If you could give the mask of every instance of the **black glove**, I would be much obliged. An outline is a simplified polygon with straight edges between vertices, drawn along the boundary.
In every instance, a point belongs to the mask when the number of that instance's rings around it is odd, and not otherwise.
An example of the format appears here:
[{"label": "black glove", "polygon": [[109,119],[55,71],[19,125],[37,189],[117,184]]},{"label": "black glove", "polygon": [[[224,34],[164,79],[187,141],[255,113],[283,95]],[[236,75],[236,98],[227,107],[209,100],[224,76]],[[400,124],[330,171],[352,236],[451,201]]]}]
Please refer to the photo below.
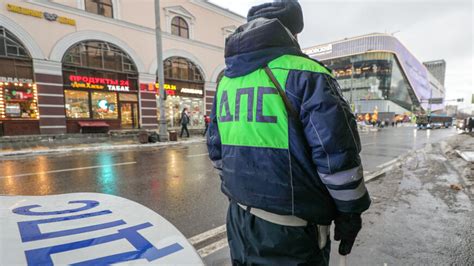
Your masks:
[{"label": "black glove", "polygon": [[357,213],[339,213],[334,222],[335,224],[335,232],[334,239],[341,242],[339,246],[339,254],[346,255],[350,253],[358,233],[361,229],[362,223],[361,215]]}]

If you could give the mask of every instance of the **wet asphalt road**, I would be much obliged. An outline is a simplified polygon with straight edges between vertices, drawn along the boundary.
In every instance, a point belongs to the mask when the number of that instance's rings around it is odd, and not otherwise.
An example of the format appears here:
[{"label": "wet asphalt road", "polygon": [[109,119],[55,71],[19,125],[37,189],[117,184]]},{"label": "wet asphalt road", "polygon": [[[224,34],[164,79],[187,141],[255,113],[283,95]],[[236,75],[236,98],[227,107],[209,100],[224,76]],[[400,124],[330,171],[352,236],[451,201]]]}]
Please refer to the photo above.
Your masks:
[{"label": "wet asphalt road", "polygon": [[[152,209],[173,223],[187,238],[224,224],[227,205],[227,200],[220,191],[220,181],[213,169],[207,155],[207,150],[204,142],[185,146],[173,146],[161,148],[120,151],[108,151],[19,158],[0,161],[0,194],[17,195],[42,195],[81,192],[93,192],[117,195],[140,203]],[[436,142],[456,133],[453,129],[443,129],[428,131],[416,131],[413,127],[387,128],[379,132],[360,132],[363,146],[362,158],[365,172],[377,170],[377,165],[383,164],[412,149],[417,149],[429,142]]]}]

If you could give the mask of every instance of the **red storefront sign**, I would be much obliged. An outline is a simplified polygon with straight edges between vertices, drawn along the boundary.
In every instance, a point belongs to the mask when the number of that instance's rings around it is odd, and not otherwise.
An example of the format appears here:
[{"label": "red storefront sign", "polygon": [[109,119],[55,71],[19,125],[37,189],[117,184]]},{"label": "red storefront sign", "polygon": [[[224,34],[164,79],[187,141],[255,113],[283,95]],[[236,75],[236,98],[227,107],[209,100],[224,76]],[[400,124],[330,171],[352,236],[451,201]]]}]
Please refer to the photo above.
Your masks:
[{"label": "red storefront sign", "polygon": [[[141,91],[145,91],[154,92],[158,94],[159,94],[159,85],[157,84],[153,84],[149,83],[151,84],[140,84],[140,87]],[[164,87],[167,95],[176,95],[176,85],[170,84],[164,84]]]},{"label": "red storefront sign", "polygon": [[93,77],[85,76],[74,75],[70,75],[69,78],[71,88],[94,89],[106,89],[110,91],[122,91],[126,92],[130,91],[130,85],[128,80],[120,80],[104,78]]}]

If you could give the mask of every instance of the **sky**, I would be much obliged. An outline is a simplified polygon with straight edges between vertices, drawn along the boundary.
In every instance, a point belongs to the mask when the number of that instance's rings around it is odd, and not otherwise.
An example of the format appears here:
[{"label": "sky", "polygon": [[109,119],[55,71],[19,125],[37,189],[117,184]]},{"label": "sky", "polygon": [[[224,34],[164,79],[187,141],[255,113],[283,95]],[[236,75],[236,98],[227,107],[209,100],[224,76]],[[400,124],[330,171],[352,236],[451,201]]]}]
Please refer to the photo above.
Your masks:
[{"label": "sky", "polygon": [[[365,0],[299,0],[303,10],[305,28],[298,38],[302,48],[375,32],[394,34],[412,53],[421,62],[440,59],[445,59],[447,64],[445,85],[446,89],[446,100],[464,98],[465,102],[458,107],[472,109],[471,98],[474,91],[473,81],[474,75],[474,56],[473,52],[474,38],[473,28],[474,20],[473,14],[474,12],[472,0]],[[212,2],[246,17],[248,9],[252,6],[269,1],[253,0],[209,0]],[[446,102],[451,105],[455,102]]]}]

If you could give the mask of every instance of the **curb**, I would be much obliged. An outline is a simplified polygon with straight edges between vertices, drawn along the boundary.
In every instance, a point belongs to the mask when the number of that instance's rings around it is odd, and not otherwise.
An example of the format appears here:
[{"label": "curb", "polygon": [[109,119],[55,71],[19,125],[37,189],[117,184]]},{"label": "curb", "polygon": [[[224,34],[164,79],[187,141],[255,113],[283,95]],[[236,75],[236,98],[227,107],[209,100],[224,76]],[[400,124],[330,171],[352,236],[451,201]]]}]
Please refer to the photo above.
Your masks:
[{"label": "curb", "polygon": [[18,156],[30,156],[50,154],[68,153],[77,152],[99,151],[112,150],[124,150],[129,149],[162,147],[169,146],[173,146],[185,144],[191,144],[205,142],[205,139],[196,139],[194,140],[188,140],[173,142],[154,143],[144,144],[125,144],[102,146],[89,146],[77,148],[57,148],[53,149],[33,150],[23,150],[7,152],[0,152],[0,159],[13,157]]},{"label": "curb", "polygon": [[364,181],[367,183],[371,181],[375,180],[384,175],[396,167],[401,165],[401,161],[409,154],[413,152],[414,151],[410,151],[397,157],[391,161],[388,162],[388,164],[386,163],[378,166],[381,167],[382,165],[382,169],[378,170],[372,172],[367,174],[364,178]]}]

